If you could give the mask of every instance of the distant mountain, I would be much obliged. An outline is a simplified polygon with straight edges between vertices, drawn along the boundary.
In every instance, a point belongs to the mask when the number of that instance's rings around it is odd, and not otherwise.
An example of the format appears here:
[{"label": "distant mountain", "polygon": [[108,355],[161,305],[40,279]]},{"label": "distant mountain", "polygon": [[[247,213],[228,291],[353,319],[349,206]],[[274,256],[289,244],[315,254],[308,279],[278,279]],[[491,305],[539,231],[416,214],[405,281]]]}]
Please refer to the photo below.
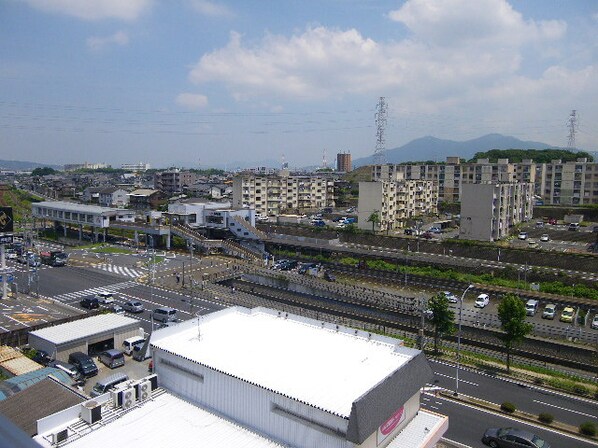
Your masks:
[{"label": "distant mountain", "polygon": [[58,165],[48,164],[32,162],[24,161],[18,161],[0,160],[0,169],[4,170],[17,171],[30,171],[36,168],[40,168],[47,167],[52,168],[56,170],[62,170],[64,166]]},{"label": "distant mountain", "polygon": [[[478,138],[462,142],[440,139],[430,136],[416,139],[400,147],[386,150],[385,155],[385,163],[399,163],[413,161],[429,161],[444,162],[448,156],[456,156],[466,159],[472,158],[475,153],[496,149],[544,149],[557,147],[545,143],[529,141],[523,141],[511,136],[506,136],[499,134],[489,134]],[[352,162],[355,167],[373,164],[373,156],[356,159]]]}]

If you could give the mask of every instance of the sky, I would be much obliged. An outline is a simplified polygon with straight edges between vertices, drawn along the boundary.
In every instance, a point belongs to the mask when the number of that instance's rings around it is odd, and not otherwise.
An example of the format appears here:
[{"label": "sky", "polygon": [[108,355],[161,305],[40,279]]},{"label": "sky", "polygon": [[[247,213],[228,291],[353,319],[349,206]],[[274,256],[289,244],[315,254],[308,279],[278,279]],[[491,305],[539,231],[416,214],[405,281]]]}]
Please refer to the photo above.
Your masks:
[{"label": "sky", "polygon": [[350,152],[354,159],[372,154],[376,146],[376,105],[383,96],[389,108],[384,134],[387,150],[424,136],[463,141],[494,132],[562,147],[568,144],[570,113],[576,111],[575,143],[579,149],[598,151],[598,3],[594,0],[257,0],[0,0],[0,159],[56,164],[91,162],[112,164],[145,162],[156,168],[177,167],[193,168],[280,165],[284,160],[292,167],[324,164],[333,167],[336,152]]}]

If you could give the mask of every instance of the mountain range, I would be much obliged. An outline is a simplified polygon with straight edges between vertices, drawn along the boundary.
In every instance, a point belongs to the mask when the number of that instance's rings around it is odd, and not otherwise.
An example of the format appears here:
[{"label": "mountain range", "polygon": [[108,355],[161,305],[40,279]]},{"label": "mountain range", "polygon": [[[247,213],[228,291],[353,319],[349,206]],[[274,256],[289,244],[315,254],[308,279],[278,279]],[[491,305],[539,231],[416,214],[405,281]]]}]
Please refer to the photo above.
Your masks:
[{"label": "mountain range", "polygon": [[[399,163],[413,161],[427,161],[444,162],[448,156],[457,156],[464,159],[471,159],[475,153],[496,149],[561,149],[545,143],[530,141],[523,141],[511,136],[507,136],[499,134],[489,134],[475,139],[464,141],[457,141],[441,139],[429,136],[416,139],[400,147],[389,149],[384,152],[384,163]],[[353,160],[354,167],[374,164],[374,155]]]},{"label": "mountain range", "polygon": [[55,165],[40,163],[25,161],[4,160],[0,160],[0,169],[10,171],[30,171],[36,168],[40,168],[47,167],[52,168],[56,170],[62,170],[63,166],[59,165]]}]

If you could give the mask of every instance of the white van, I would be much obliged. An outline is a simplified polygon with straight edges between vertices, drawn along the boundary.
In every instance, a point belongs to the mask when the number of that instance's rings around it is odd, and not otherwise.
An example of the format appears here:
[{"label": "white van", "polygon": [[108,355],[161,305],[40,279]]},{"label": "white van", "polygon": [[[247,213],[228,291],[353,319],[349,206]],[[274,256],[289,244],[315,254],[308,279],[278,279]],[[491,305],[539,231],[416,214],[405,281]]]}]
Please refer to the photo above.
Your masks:
[{"label": "white van", "polygon": [[93,387],[90,393],[91,397],[96,397],[105,393],[119,384],[129,380],[127,375],[123,373],[116,373],[98,381]]},{"label": "white van", "polygon": [[525,305],[526,313],[527,316],[534,316],[538,308],[539,303],[538,300],[533,299],[529,299],[526,303]]},{"label": "white van", "polygon": [[131,356],[134,350],[135,345],[143,345],[145,341],[144,337],[139,336],[135,336],[127,339],[123,341],[122,348],[123,352],[127,355]]},{"label": "white van", "polygon": [[154,309],[153,314],[153,320],[163,322],[176,321],[176,309],[167,307],[162,307]]}]

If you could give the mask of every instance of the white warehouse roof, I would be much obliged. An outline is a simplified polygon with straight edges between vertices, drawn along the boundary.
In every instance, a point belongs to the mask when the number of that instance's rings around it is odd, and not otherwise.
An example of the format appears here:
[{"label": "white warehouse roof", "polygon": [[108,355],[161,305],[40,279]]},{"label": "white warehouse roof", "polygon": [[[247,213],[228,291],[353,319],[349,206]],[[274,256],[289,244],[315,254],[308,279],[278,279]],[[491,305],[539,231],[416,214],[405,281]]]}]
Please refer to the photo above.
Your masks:
[{"label": "white warehouse roof", "polygon": [[389,338],[372,335],[356,330],[323,323],[310,319],[282,314],[263,308],[248,309],[238,307],[225,310],[200,318],[199,327],[200,337],[198,341],[197,320],[189,321],[154,333],[152,341],[153,346],[308,404],[347,418],[351,414],[352,403],[412,359],[419,351],[403,347],[399,341]]},{"label": "white warehouse roof", "polygon": [[[194,446],[216,448],[284,448],[279,444],[238,425],[206,411],[168,393],[163,393],[148,400],[133,410],[100,425],[82,437],[68,441],[68,448],[103,448],[112,446],[151,447],[190,447]],[[53,446],[48,442],[49,434],[40,434],[33,439],[42,446],[49,448]]]},{"label": "white warehouse roof", "polygon": [[34,331],[29,334],[57,345],[120,329],[126,327],[139,326],[139,320],[116,314],[110,313],[90,317]]}]

